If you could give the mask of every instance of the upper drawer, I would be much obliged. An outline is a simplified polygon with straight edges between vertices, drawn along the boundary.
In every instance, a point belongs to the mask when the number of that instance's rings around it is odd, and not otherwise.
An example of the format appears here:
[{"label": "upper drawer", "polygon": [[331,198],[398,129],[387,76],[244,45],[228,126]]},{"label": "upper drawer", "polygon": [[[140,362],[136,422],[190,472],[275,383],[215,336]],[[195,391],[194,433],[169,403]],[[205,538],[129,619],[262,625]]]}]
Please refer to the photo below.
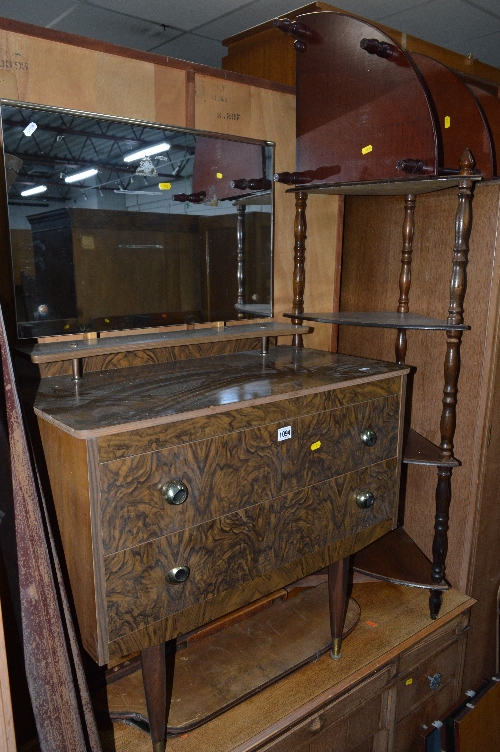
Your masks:
[{"label": "upper drawer", "polygon": [[[101,509],[104,552],[109,554],[200,523],[383,460],[397,455],[398,444],[399,394],[232,433],[153,452],[100,464]],[[188,492],[187,501],[178,505],[168,504],[161,490],[169,481],[179,479],[186,485]],[[370,428],[377,436],[376,444],[368,447],[361,439],[361,432]],[[278,441],[278,429],[291,426],[291,438]]]},{"label": "upper drawer", "polygon": [[[109,633],[112,640],[264,575],[291,562],[324,550],[322,567],[329,563],[328,546],[393,517],[397,501],[398,464],[395,457],[380,463],[238,511],[210,521],[104,557]],[[179,566],[191,569],[188,580],[170,584],[168,573]],[[367,492],[374,494],[374,504],[368,508],[360,508],[356,501],[358,494]]]}]

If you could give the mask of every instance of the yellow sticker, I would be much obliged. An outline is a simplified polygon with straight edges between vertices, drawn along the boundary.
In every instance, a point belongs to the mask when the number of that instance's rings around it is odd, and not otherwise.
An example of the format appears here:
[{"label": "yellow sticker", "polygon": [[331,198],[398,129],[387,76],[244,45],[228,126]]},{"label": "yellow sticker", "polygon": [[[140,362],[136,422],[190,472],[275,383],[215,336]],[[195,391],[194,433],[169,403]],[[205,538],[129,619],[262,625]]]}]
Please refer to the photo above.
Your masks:
[{"label": "yellow sticker", "polygon": [[451,121],[450,116],[445,116],[444,121],[444,125],[445,129],[449,128],[451,124]]},{"label": "yellow sticker", "polygon": [[167,182],[161,182],[163,183],[159,183],[159,189],[162,190],[170,190],[171,188],[171,183]]},{"label": "yellow sticker", "polygon": [[65,330],[70,328],[69,325],[70,324],[66,324],[64,327]]},{"label": "yellow sticker", "polygon": [[407,687],[413,683],[413,679],[412,678],[408,678],[405,683]]},{"label": "yellow sticker", "polygon": [[371,152],[372,152],[373,148],[372,145],[367,145],[361,149],[362,154],[365,155]]},{"label": "yellow sticker", "polygon": [[95,248],[95,244],[93,236],[90,236],[82,235],[81,239],[82,249],[87,250],[94,250]]},{"label": "yellow sticker", "polygon": [[217,179],[221,179],[223,178],[223,174],[219,172],[215,174]]},{"label": "yellow sticker", "polygon": [[110,320],[107,318],[104,319],[105,323],[110,323]]},{"label": "yellow sticker", "polygon": [[313,451],[320,448],[321,446],[321,441],[317,440],[319,441],[317,441],[311,445],[311,450]]}]

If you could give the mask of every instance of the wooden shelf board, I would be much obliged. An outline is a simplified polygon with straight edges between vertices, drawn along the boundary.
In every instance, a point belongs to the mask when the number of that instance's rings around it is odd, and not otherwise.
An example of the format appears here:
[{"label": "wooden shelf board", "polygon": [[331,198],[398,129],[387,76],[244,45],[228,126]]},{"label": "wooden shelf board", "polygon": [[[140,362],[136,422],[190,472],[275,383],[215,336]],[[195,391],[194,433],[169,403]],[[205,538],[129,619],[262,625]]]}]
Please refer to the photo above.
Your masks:
[{"label": "wooden shelf board", "polygon": [[277,322],[225,326],[221,328],[204,328],[179,331],[107,337],[101,339],[46,343],[29,346],[16,346],[16,351],[29,356],[34,363],[47,363],[106,354],[158,348],[163,348],[207,342],[274,336],[284,336],[308,332],[310,328]]},{"label": "wooden shelf board", "polygon": [[444,462],[440,456],[440,450],[438,446],[414,430],[410,429],[403,448],[403,462],[407,464],[419,464],[428,466],[457,467],[461,464],[457,459],[453,458]]},{"label": "wooden shelf board", "polygon": [[[391,196],[412,194],[416,195],[438,191],[458,186],[459,176],[445,177],[431,176],[411,179],[406,178],[389,180],[371,181],[366,181],[354,183],[337,183],[309,184],[297,186],[286,191],[291,193],[306,192],[310,194],[343,195],[384,195]],[[481,180],[481,176],[467,176],[474,181]]]},{"label": "wooden shelf board", "polygon": [[426,330],[470,330],[469,326],[464,324],[460,325],[451,325],[446,322],[448,321],[412,313],[382,312],[329,312],[296,314],[288,312],[283,314],[284,317],[310,321],[353,326],[384,328]]},{"label": "wooden shelf board", "polygon": [[431,563],[416,544],[402,528],[397,528],[355,554],[353,558],[353,567],[354,571],[382,580],[393,583],[418,588],[424,588],[436,590],[448,590],[450,586],[446,582],[439,584],[433,583],[431,579]]}]

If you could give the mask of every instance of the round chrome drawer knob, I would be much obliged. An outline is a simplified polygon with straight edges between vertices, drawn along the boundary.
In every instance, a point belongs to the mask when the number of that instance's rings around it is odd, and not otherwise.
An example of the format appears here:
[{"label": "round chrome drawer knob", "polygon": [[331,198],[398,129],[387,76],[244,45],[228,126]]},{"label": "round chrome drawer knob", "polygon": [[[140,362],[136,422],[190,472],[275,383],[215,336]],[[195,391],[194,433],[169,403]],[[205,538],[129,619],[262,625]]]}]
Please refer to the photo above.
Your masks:
[{"label": "round chrome drawer knob", "polygon": [[169,583],[174,584],[179,584],[185,582],[188,578],[190,574],[190,568],[186,566],[182,566],[171,569],[167,574],[167,579]]},{"label": "round chrome drawer knob", "polygon": [[371,429],[364,429],[360,435],[361,440],[365,445],[369,447],[374,446],[377,442],[377,434]]},{"label": "round chrome drawer knob", "polygon": [[184,482],[180,480],[174,479],[164,484],[161,489],[164,499],[170,504],[175,505],[179,505],[185,502],[189,494],[188,488]]},{"label": "round chrome drawer knob", "polygon": [[357,494],[356,499],[356,503],[359,508],[363,509],[367,509],[373,506],[375,499],[374,495],[371,492],[368,491]]}]

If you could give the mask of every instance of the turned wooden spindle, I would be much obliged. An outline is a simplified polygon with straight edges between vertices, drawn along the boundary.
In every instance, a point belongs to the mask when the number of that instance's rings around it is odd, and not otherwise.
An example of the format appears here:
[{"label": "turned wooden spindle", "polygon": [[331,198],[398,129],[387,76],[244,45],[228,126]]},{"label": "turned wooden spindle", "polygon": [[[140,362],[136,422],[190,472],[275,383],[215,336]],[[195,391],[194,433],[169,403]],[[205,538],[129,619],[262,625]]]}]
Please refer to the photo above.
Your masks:
[{"label": "turned wooden spindle", "polygon": [[393,45],[387,42],[374,39],[363,38],[360,42],[360,47],[368,53],[385,59],[389,59],[394,56],[397,56],[397,48]]},{"label": "turned wooden spindle", "polygon": [[428,174],[433,172],[433,168],[427,164],[424,160],[414,159],[401,159],[396,164],[396,169],[403,172],[407,174]]},{"label": "turned wooden spindle", "polygon": [[[413,242],[415,222],[414,217],[416,201],[416,196],[412,194],[408,194],[405,198],[404,207],[403,238],[403,242],[399,283],[400,294],[397,309],[398,313],[409,313],[409,295],[411,283],[411,269],[413,246]],[[395,347],[396,360],[399,365],[405,364],[407,348],[407,338],[406,329],[398,329]]]},{"label": "turned wooden spindle", "polygon": [[[237,300],[238,304],[242,305],[246,303],[245,292],[245,285],[246,281],[245,268],[245,250],[246,232],[245,221],[246,205],[241,204],[237,206],[237,286],[238,284]],[[241,319],[245,317],[244,313],[240,311],[237,318]]]},{"label": "turned wooden spindle", "polygon": [[176,194],[172,197],[174,201],[195,203],[202,203],[206,196],[206,191],[199,191],[199,192],[188,194],[184,193]]},{"label": "turned wooden spindle", "polygon": [[[296,194],[296,209],[294,227],[294,234],[295,238],[294,249],[293,295],[292,312],[296,315],[302,314],[304,310],[305,266],[305,245],[307,228],[306,213],[307,200],[308,196],[307,192],[301,191]],[[292,340],[292,345],[298,347],[303,347],[303,338],[301,334],[294,334]],[[297,325],[301,324],[301,319],[292,317],[291,322]]]},{"label": "turned wooden spindle", "polygon": [[303,52],[307,51],[307,42],[315,39],[315,33],[306,24],[299,22],[294,22],[287,19],[282,19],[278,18],[273,20],[273,27],[291,36],[295,36],[294,48],[296,51]]},{"label": "turned wooden spindle", "polygon": [[265,178],[257,178],[249,179],[239,178],[241,179],[232,180],[230,184],[231,188],[235,188],[239,190],[250,190],[255,191],[268,190],[271,188],[272,184],[270,180]]},{"label": "turned wooden spindle", "polygon": [[[460,161],[460,176],[458,186],[458,204],[455,225],[455,240],[450,287],[450,303],[447,321],[449,325],[459,325],[463,323],[463,307],[466,288],[466,270],[468,259],[473,182],[470,177],[473,173],[475,163],[471,153],[467,148]],[[449,329],[447,333],[447,346],[444,364],[444,378],[443,405],[440,426],[441,439],[440,446],[440,458],[444,461],[453,458],[454,437],[456,425],[457,388],[460,366],[460,350],[462,335],[460,330]],[[452,468],[439,466],[436,493],[436,511],[434,528],[433,557],[431,580],[436,583],[443,583],[445,576],[445,565],[448,546],[449,509],[451,500],[451,484]],[[437,618],[443,597],[441,591],[431,590],[429,603],[431,618]]]},{"label": "turned wooden spindle", "polygon": [[274,181],[288,185],[297,185],[306,184],[312,181],[312,177],[308,177],[307,173],[301,172],[283,172],[279,173],[275,173],[273,177]]}]

